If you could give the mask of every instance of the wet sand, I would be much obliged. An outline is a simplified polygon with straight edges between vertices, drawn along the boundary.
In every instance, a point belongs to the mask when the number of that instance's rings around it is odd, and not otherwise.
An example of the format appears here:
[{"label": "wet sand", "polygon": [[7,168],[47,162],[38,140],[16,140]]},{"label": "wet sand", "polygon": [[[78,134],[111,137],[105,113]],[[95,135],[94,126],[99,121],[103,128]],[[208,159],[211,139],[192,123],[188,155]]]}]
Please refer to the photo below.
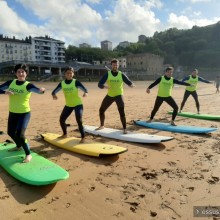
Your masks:
[{"label": "wet sand", "polygon": [[[160,144],[135,144],[89,135],[85,136],[88,141],[96,141],[125,147],[129,150],[121,155],[102,158],[96,158],[78,154],[57,148],[42,141],[39,134],[47,132],[62,133],[59,124],[59,117],[64,105],[64,98],[62,92],[58,93],[58,100],[52,100],[51,93],[58,83],[36,83],[34,85],[46,87],[47,91],[44,95],[32,94],[31,101],[32,116],[26,134],[32,150],[59,165],[69,171],[70,178],[52,185],[37,187],[18,182],[0,167],[0,205],[1,209],[0,220],[12,219],[17,220],[35,219],[98,220],[149,220],[153,219],[164,220],[178,219],[189,220],[193,219],[193,206],[220,206],[220,192],[219,188],[220,180],[220,131],[204,135],[196,135],[173,133],[143,128],[134,125],[132,120],[148,118],[153,107],[157,92],[157,87],[153,88],[150,94],[146,94],[146,88],[151,82],[135,82],[136,88],[124,87],[124,98],[126,106],[126,111],[128,130],[150,134],[174,136],[174,140]],[[99,126],[98,110],[107,90],[99,90],[96,83],[82,83],[89,89],[89,97],[83,98],[84,106],[84,124]],[[199,83],[198,91],[201,108],[201,113],[219,114],[220,95],[215,93],[215,88],[213,84]],[[211,127],[220,127],[220,121],[210,121],[177,117],[176,123],[180,125],[191,125]],[[106,111],[106,127],[121,129],[121,124],[115,103]],[[8,99],[7,95],[0,95],[1,128],[6,134],[7,128],[8,106]],[[166,113],[171,109],[165,102],[154,119],[168,123],[172,117]],[[66,122],[72,125],[68,128],[69,135],[79,137],[74,114]],[[173,96],[178,104],[181,103],[185,87],[179,86],[173,88]],[[196,112],[195,102],[190,96],[183,110]],[[10,138],[4,133],[0,138],[1,142]],[[211,217],[206,219],[216,219]]]}]

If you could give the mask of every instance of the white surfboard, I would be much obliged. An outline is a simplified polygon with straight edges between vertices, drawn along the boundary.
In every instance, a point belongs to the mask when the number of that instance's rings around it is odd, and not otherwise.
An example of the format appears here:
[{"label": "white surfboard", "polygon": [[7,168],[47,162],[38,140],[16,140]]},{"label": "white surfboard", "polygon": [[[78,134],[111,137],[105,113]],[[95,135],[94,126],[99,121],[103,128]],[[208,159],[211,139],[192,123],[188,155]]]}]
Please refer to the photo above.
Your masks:
[{"label": "white surfboard", "polygon": [[121,130],[114,129],[110,128],[106,128],[99,130],[95,130],[99,127],[95,126],[84,125],[84,128],[86,132],[94,135],[101,135],[99,136],[115,139],[129,142],[142,143],[158,143],[168,141],[173,139],[173,137],[165,136],[151,135],[143,133],[129,132],[127,134],[123,134],[123,131]]}]

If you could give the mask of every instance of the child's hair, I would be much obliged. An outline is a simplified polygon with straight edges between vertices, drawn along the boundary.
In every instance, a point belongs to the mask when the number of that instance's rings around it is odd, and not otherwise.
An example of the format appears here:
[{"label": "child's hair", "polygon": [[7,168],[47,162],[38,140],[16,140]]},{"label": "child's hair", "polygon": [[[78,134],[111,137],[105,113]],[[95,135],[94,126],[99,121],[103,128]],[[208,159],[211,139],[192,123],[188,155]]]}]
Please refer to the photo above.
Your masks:
[{"label": "child's hair", "polygon": [[166,72],[174,69],[172,68],[174,67],[169,66],[171,67],[167,67],[165,71]]},{"label": "child's hair", "polygon": [[17,64],[14,68],[14,72],[16,73],[18,69],[23,69],[27,74],[28,72],[28,66],[25,64]]},{"label": "child's hair", "polygon": [[193,69],[193,73],[194,72],[198,73],[198,69]]},{"label": "child's hair", "polygon": [[73,67],[70,66],[68,67],[64,70],[64,74],[65,73],[70,70],[70,71],[74,72],[74,71]]}]

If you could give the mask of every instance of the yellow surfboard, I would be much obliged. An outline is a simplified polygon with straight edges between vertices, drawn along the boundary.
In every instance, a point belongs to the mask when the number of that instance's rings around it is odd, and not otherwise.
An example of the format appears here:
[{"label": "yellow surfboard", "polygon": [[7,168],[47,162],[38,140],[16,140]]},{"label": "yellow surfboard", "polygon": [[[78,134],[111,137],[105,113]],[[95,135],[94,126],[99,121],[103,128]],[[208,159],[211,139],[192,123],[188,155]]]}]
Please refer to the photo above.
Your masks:
[{"label": "yellow surfboard", "polygon": [[127,151],[127,148],[122,147],[114,145],[107,144],[94,142],[90,143],[84,143],[80,144],[79,141],[82,139],[74,137],[62,138],[60,137],[61,135],[51,133],[47,133],[45,134],[41,134],[41,137],[47,142],[53,145],[70,151],[81,154],[98,157],[106,155],[114,155],[122,153]]}]

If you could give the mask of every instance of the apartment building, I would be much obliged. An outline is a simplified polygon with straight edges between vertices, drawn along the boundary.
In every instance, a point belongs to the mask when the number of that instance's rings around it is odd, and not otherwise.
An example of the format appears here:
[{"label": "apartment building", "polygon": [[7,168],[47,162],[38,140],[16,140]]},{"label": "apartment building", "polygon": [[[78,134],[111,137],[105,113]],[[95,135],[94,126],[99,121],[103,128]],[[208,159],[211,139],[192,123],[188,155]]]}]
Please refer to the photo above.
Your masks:
[{"label": "apartment building", "polygon": [[31,39],[30,37],[25,39],[26,40],[19,40],[14,37],[12,38],[7,37],[3,37],[3,35],[0,35],[0,63],[14,60],[18,60],[26,62],[27,61],[32,61],[32,56]]},{"label": "apartment building", "polygon": [[111,50],[112,52],[112,42],[111,42],[107,40],[103,41],[101,41],[101,49],[106,50]]},{"label": "apartment building", "polygon": [[61,41],[53,39],[46,35],[45,37],[36,37],[32,38],[31,42],[32,50],[32,60],[35,61],[45,62],[54,63],[65,63],[65,53],[64,49],[65,49],[64,45],[65,43]]},{"label": "apartment building", "polygon": [[25,38],[25,40],[20,40],[15,38],[3,37],[3,35],[0,35],[0,63],[10,61],[21,61],[26,62],[31,61],[35,61],[51,63],[65,63],[65,53],[64,49],[65,49],[64,45],[65,43],[61,41],[53,39],[47,36],[43,37],[36,37],[32,38],[31,36]]}]

